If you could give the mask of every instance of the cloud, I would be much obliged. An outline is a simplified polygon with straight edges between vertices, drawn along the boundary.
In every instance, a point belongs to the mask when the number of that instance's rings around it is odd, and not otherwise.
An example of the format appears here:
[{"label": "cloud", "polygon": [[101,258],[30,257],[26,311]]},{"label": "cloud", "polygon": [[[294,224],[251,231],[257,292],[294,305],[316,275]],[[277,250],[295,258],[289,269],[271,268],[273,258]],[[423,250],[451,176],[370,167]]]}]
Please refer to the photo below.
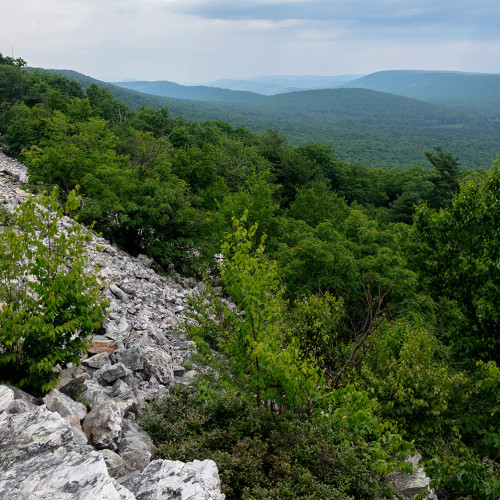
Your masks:
[{"label": "cloud", "polygon": [[353,36],[369,36],[381,38],[406,32],[406,36],[415,38],[428,36],[431,26],[436,28],[435,35],[439,36],[437,28],[446,33],[466,33],[475,38],[489,38],[498,36],[498,20],[500,16],[500,4],[491,1],[481,0],[474,2],[459,0],[452,2],[448,0],[377,0],[270,0],[252,1],[244,0],[174,1],[167,2],[171,8],[183,13],[208,19],[219,19],[234,21],[266,20],[272,22],[282,22],[288,20],[298,20],[313,27],[318,26],[341,26]]},{"label": "cloud", "polygon": [[75,69],[100,79],[117,80],[130,77],[153,80],[164,79],[186,83],[205,82],[222,78],[241,78],[271,74],[317,74],[366,73],[383,69],[454,69],[468,71],[500,72],[500,62],[498,58],[500,5],[497,0],[477,0],[473,3],[459,0],[235,0],[25,0],[16,2],[0,0],[0,52],[10,54],[13,44],[16,57],[22,57],[35,66]]}]

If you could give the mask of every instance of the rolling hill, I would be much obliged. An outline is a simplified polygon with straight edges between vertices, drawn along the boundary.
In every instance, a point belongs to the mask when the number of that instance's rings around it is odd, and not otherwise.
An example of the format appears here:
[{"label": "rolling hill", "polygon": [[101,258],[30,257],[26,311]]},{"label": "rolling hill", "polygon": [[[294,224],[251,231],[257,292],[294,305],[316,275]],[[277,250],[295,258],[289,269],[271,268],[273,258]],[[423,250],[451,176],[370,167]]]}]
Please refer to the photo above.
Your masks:
[{"label": "rolling hill", "polygon": [[186,86],[167,81],[156,81],[152,82],[144,81],[135,81],[133,82],[126,82],[112,83],[113,85],[140,92],[154,95],[182,99],[213,102],[231,102],[246,103],[250,104],[262,100],[263,96],[254,92],[242,91],[237,91],[220,88],[204,86]]},{"label": "rolling hill", "polygon": [[460,109],[477,111],[493,117],[500,118],[500,75],[494,74],[486,74],[451,72],[429,71],[409,71],[398,70],[377,72],[342,84],[337,87],[350,88],[363,88],[405,96],[436,104],[444,105]]},{"label": "rolling hill", "polygon": [[[333,146],[339,159],[381,167],[427,165],[424,153],[437,145],[461,158],[463,168],[489,168],[500,149],[500,120],[495,120],[468,110],[451,108],[393,94],[362,88],[343,88],[322,90],[300,91],[270,96],[265,96],[244,92],[224,91],[225,101],[201,101],[152,95],[109,84],[78,73],[66,70],[44,70],[61,74],[77,81],[85,88],[94,83],[108,88],[113,96],[135,111],[142,106],[159,108],[167,105],[171,115],[197,121],[216,120],[226,121],[234,127],[243,126],[260,133],[272,128],[287,136],[289,143],[298,145],[310,142],[319,142]],[[253,102],[247,102],[248,94]]]},{"label": "rolling hill", "polygon": [[240,80],[224,79],[211,83],[210,86],[234,90],[245,90],[265,95],[272,95],[289,92],[304,90],[309,90],[333,88],[347,82],[360,77],[362,75],[313,76],[315,75],[307,75],[305,76],[271,76],[261,77],[245,80]]}]

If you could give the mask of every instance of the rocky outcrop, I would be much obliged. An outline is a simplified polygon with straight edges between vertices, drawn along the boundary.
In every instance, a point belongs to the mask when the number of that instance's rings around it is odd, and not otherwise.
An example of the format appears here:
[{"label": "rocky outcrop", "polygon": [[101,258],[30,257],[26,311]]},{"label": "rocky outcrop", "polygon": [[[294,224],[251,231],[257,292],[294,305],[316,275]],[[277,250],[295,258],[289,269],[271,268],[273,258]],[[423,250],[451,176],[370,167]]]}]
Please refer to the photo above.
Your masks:
[{"label": "rocky outcrop", "polygon": [[418,464],[421,459],[421,455],[417,453],[417,454],[408,458],[407,461],[411,463],[413,467],[413,473],[409,474],[404,472],[395,472],[388,475],[387,479],[396,490],[400,491],[405,498],[412,499],[425,492],[427,500],[437,500],[436,492],[429,488],[430,478],[425,473],[423,467]]},{"label": "rocky outcrop", "polygon": [[[104,458],[90,446],[81,442],[75,437],[74,429],[59,413],[50,411],[44,406],[27,406],[26,411],[10,413],[8,409],[0,414],[0,489],[3,499],[21,500],[42,499],[50,499],[70,500],[78,498],[115,499],[124,499],[131,500],[135,498],[130,492],[109,476]],[[0,389],[0,396],[2,401],[10,400],[9,406],[14,406],[14,392],[4,386]]]},{"label": "rocky outcrop", "polygon": [[[169,394],[170,388],[177,383],[186,383],[197,375],[195,370],[186,373],[182,366],[194,350],[194,344],[176,328],[186,319],[183,315],[189,294],[203,286],[195,280],[177,276],[161,277],[151,269],[152,261],[145,256],[131,257],[101,238],[95,237],[87,249],[106,283],[104,292],[110,301],[108,317],[92,344],[81,366],[70,366],[60,372],[57,386],[41,401],[16,389],[0,385],[0,488],[2,499],[47,498],[55,499],[176,498],[196,499],[221,498],[216,466],[213,462],[201,468],[176,465],[175,474],[161,461],[154,461],[155,466],[144,475],[155,452],[151,441],[136,422],[145,403]],[[27,179],[25,167],[0,153],[0,206],[10,211],[28,195],[21,186]],[[134,489],[128,490],[113,478],[127,477]],[[60,228],[68,227],[76,222],[64,217]],[[157,489],[153,487],[154,477],[162,483]],[[153,491],[155,496],[145,496]]]},{"label": "rocky outcrop", "polygon": [[121,481],[129,490],[133,492],[138,500],[152,500],[168,498],[183,500],[224,500],[224,495],[220,494],[220,484],[216,464],[211,460],[197,461],[185,463],[179,461],[155,460],[142,472],[125,478]]},{"label": "rocky outcrop", "polygon": [[[17,398],[13,390],[5,386],[0,386],[0,488],[2,500],[31,500],[35,499],[70,500],[79,499],[122,500],[146,499],[223,500],[216,464],[212,460],[197,461],[186,463],[176,461],[156,460],[148,464],[152,445],[149,437],[132,422],[124,424],[126,437],[122,440],[122,446],[127,450],[120,455],[108,449],[97,451],[81,437],[81,433],[56,411],[49,411],[45,405],[37,406]],[[24,411],[18,411],[16,402],[25,402]],[[90,414],[84,418],[84,423],[89,418]]]}]

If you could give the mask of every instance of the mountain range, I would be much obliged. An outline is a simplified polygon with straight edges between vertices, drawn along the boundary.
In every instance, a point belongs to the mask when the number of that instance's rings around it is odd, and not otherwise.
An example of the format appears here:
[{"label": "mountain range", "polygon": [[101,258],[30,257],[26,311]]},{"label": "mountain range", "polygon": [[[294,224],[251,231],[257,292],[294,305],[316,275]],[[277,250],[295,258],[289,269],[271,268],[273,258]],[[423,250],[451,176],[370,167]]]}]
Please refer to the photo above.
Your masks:
[{"label": "mountain range", "polygon": [[[340,159],[381,167],[426,165],[425,153],[437,145],[459,157],[464,168],[489,168],[500,149],[500,75],[423,71],[384,71],[349,80],[348,75],[337,77],[270,77],[259,79],[260,83],[277,87],[296,82],[309,86],[336,82],[335,88],[296,91],[266,95],[248,90],[233,90],[207,86],[187,86],[165,81],[149,82],[145,81],[108,83],[68,70],[41,70],[55,72],[80,82],[85,89],[92,83],[107,87],[113,96],[135,111],[142,106],[157,107],[167,106],[171,115],[197,121],[214,120],[226,121],[234,127],[243,126],[260,133],[272,128],[287,136],[289,143],[298,145],[313,141],[331,145]],[[241,81],[241,88],[251,88]]]}]

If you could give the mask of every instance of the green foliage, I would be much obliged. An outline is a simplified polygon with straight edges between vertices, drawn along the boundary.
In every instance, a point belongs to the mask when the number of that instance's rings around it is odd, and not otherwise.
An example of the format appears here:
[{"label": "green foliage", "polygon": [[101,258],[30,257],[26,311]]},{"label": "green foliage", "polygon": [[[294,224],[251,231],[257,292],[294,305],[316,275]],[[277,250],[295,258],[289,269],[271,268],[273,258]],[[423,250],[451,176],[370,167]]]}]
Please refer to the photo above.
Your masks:
[{"label": "green foliage", "polygon": [[320,223],[329,220],[337,227],[342,225],[342,224],[349,214],[349,209],[345,200],[332,191],[325,181],[315,181],[307,187],[298,188],[294,201],[290,205],[289,216],[297,220],[302,220],[310,226],[314,228]]},{"label": "green foliage", "polygon": [[325,371],[328,378],[332,378],[340,368],[341,347],[340,343],[339,324],[344,314],[343,299],[334,297],[327,292],[323,295],[309,295],[295,301],[293,309],[290,314],[291,334],[298,342],[302,351],[306,356],[315,360]]},{"label": "green foliage", "polygon": [[72,123],[68,116],[56,110],[45,124],[45,136],[40,142],[40,146],[33,146],[28,150],[24,150],[23,154],[32,183],[38,183],[61,186],[66,192],[79,185],[86,191],[86,176],[93,176],[95,172],[104,169],[108,170],[122,166],[125,159],[116,155],[115,150],[117,143],[117,138],[108,128],[106,122],[99,118],[91,118],[86,121]]},{"label": "green foliage", "polygon": [[365,387],[370,388],[376,395],[382,406],[382,413],[386,418],[390,418],[397,422],[411,438],[433,440],[444,434],[456,407],[455,403],[463,397],[463,393],[468,391],[469,382],[464,374],[456,373],[443,361],[439,360],[436,354],[438,343],[434,336],[422,329],[412,328],[406,321],[395,324],[374,341],[372,356],[366,359],[362,375],[365,380]]},{"label": "green foliage", "polygon": [[363,498],[367,499],[392,498],[393,493],[387,482],[381,480],[373,468],[362,443],[352,442],[343,446],[342,439],[349,439],[344,431],[345,422],[335,430],[327,418],[319,421],[303,421],[291,412],[276,414],[263,407],[257,407],[233,393],[209,391],[201,394],[193,389],[176,386],[167,398],[149,405],[142,419],[142,424],[150,434],[158,447],[160,458],[175,460],[212,459],[217,463],[224,493],[227,499],[304,499],[308,498],[331,499]]},{"label": "green foliage", "polygon": [[426,287],[436,298],[441,296],[454,301],[466,321],[460,328],[446,332],[443,340],[453,349],[454,354],[469,364],[477,359],[498,361],[500,330],[500,313],[498,306],[500,299],[500,271],[497,264],[500,253],[500,163],[498,159],[488,177],[463,182],[460,191],[449,208],[437,212],[424,205],[418,207],[413,228],[413,244],[410,250],[411,260],[424,278]]},{"label": "green foliage", "polygon": [[264,234],[269,235],[271,246],[275,243],[274,237],[277,232],[277,227],[275,215],[278,209],[278,205],[274,198],[276,190],[276,186],[270,182],[269,176],[267,172],[261,173],[252,173],[247,181],[237,191],[227,194],[220,204],[219,211],[226,223],[226,227],[230,230],[232,226],[231,221],[235,218],[241,218],[246,210],[245,223],[247,228],[257,223],[255,233],[255,241],[259,242]]},{"label": "green foliage", "polygon": [[26,66],[27,62],[20,58],[14,59],[13,57],[7,56],[3,56],[1,52],[0,55],[0,65],[4,65],[21,67]]},{"label": "green foliage", "polygon": [[91,234],[76,223],[65,229],[60,224],[63,214],[78,207],[79,201],[74,192],[70,193],[64,210],[57,204],[57,189],[49,196],[44,195],[36,199],[29,198],[15,210],[12,222],[0,228],[0,378],[44,393],[52,388],[58,378],[54,368],[58,363],[63,367],[70,363],[78,363],[80,355],[85,353],[91,335],[104,319],[107,304],[101,295],[99,278],[91,266],[85,245],[91,238]]},{"label": "green foliage", "polygon": [[460,423],[461,425],[463,440],[479,454],[488,456],[497,459],[500,457],[500,422],[498,416],[500,409],[500,370],[495,362],[491,361],[487,363],[478,362],[478,371],[474,374],[475,378],[475,384],[474,391],[471,392],[467,401],[470,418],[462,419]]},{"label": "green foliage", "polygon": [[86,91],[87,97],[89,98],[92,108],[97,110],[102,118],[111,123],[117,123],[126,120],[129,112],[128,108],[123,104],[115,100],[108,89],[100,87],[95,84],[91,84]]},{"label": "green foliage", "polygon": [[430,486],[435,488],[440,487],[451,493],[454,498],[476,500],[483,500],[496,499],[500,490],[500,472],[498,464],[485,457],[482,459],[461,441],[460,436],[456,435],[448,442],[438,442],[436,453],[433,458],[426,463],[425,470],[430,477],[437,478],[432,481]]},{"label": "green foliage", "polygon": [[460,175],[459,167],[460,163],[458,158],[453,156],[449,153],[444,153],[442,147],[438,146],[433,148],[437,154],[426,151],[425,155],[435,169],[431,178],[435,186],[435,192],[431,201],[433,208],[441,208],[449,204],[452,198],[458,191]]},{"label": "green foliage", "polygon": [[232,327],[230,331],[221,329],[216,339],[218,349],[229,358],[236,382],[251,394],[255,394],[257,403],[282,404],[289,407],[306,405],[309,412],[316,400],[322,396],[321,391],[324,382],[319,369],[304,356],[296,339],[287,337],[287,332],[284,326],[284,311],[283,290],[278,281],[276,263],[265,259],[263,241],[253,250],[254,245],[253,241],[257,228],[256,224],[246,230],[247,211],[240,220],[234,219],[234,232],[227,237],[222,247],[224,261],[221,267],[221,279],[230,295],[242,310],[241,314],[226,309],[225,314],[231,317],[229,323]]}]

